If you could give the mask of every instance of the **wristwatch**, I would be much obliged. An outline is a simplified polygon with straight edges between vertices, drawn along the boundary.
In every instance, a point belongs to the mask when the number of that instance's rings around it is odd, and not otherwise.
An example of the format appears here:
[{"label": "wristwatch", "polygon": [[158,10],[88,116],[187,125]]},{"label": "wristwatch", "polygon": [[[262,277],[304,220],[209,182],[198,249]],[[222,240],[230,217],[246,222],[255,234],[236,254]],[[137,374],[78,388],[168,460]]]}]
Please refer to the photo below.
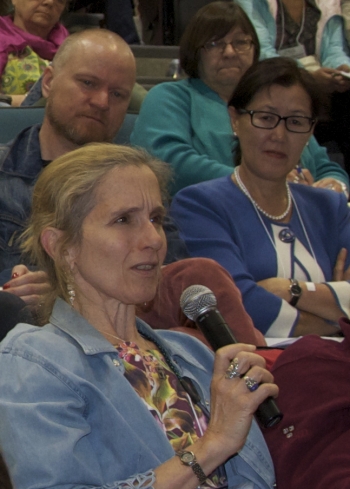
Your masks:
[{"label": "wristwatch", "polygon": [[207,477],[198,463],[196,458],[193,452],[189,451],[178,451],[180,452],[176,452],[176,455],[180,457],[181,464],[191,467],[193,471],[197,477],[201,485],[206,481]]},{"label": "wristwatch", "polygon": [[294,279],[290,278],[291,286],[290,284],[289,289],[291,296],[290,305],[295,306],[296,306],[297,303],[302,293],[302,289],[300,286],[298,281]]}]

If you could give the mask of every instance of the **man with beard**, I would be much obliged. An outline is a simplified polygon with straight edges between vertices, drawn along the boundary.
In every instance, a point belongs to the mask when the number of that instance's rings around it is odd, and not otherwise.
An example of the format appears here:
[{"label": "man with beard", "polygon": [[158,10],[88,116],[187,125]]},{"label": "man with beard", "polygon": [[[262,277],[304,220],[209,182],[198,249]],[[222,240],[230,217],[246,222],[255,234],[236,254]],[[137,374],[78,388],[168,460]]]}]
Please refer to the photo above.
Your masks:
[{"label": "man with beard", "polygon": [[[44,73],[42,86],[43,94],[47,99],[45,115],[42,125],[35,125],[24,130],[9,144],[0,146],[0,271],[11,268],[20,262],[20,251],[17,239],[23,230],[31,209],[32,189],[42,169],[54,159],[89,142],[111,142],[121,126],[127,110],[136,76],[135,60],[129,47],[121,37],[107,30],[93,29],[74,34],[67,38],[58,51],[51,66],[47,67]],[[33,272],[36,277],[21,277],[25,286],[26,280],[37,280],[41,282],[41,272]],[[21,268],[13,272],[22,276]]]}]

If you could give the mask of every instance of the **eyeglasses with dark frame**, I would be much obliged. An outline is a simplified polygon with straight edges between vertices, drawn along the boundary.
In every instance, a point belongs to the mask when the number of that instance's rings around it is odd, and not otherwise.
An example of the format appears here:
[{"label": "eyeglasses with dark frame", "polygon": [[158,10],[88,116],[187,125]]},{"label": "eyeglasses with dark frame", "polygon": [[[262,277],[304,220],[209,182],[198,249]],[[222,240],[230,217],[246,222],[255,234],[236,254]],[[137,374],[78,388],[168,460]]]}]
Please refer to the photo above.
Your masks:
[{"label": "eyeglasses with dark frame", "polygon": [[250,114],[251,124],[255,127],[263,129],[271,130],[277,127],[282,120],[284,120],[286,129],[290,132],[297,133],[306,133],[310,132],[313,126],[316,122],[316,119],[304,116],[290,116],[282,117],[277,114],[265,111],[259,111],[242,109],[238,109],[238,113],[243,114]]},{"label": "eyeglasses with dark frame", "polygon": [[248,52],[251,48],[254,42],[250,39],[235,39],[234,41],[228,42],[222,40],[214,41],[209,41],[204,44],[203,48],[208,52],[214,52],[222,54],[225,52],[227,46],[230,45],[237,53],[241,53]]}]

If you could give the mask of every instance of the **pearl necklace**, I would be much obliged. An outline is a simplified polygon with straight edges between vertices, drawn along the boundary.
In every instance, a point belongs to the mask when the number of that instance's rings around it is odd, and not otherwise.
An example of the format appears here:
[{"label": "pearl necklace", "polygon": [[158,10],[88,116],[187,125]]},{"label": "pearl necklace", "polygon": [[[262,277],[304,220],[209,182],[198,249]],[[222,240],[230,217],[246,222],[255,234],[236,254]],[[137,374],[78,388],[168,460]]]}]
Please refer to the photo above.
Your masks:
[{"label": "pearl necklace", "polygon": [[286,187],[288,202],[286,210],[282,214],[278,216],[274,216],[268,213],[262,209],[252,197],[248,190],[241,179],[239,173],[239,167],[235,167],[234,173],[237,183],[240,189],[247,197],[251,202],[255,208],[259,210],[260,212],[271,220],[278,221],[283,220],[287,216],[291,209],[292,203],[291,192],[288,184],[286,180]]}]

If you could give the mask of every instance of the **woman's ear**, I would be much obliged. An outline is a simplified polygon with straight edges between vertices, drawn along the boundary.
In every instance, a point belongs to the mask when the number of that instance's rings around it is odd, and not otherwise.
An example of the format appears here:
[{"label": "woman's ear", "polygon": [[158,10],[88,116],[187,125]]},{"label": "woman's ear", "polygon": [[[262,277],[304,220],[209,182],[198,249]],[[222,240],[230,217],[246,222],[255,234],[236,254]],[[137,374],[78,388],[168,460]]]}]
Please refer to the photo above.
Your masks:
[{"label": "woman's ear", "polygon": [[47,227],[42,231],[40,239],[42,245],[47,254],[53,259],[55,259],[57,255],[58,249],[57,245],[59,240],[63,235],[63,231],[53,227]]},{"label": "woman's ear", "polygon": [[[54,261],[58,259],[62,254],[62,250],[59,245],[59,241],[63,236],[63,231],[53,227],[48,227],[43,230],[41,234],[41,243],[43,247],[46,252]],[[76,247],[71,246],[64,250],[62,258],[65,260],[70,270],[73,270],[75,262],[76,254]]]},{"label": "woman's ear", "polygon": [[235,135],[236,133],[237,135],[238,117],[239,115],[237,111],[233,106],[229,106],[228,109],[229,114],[231,122],[232,129]]}]

